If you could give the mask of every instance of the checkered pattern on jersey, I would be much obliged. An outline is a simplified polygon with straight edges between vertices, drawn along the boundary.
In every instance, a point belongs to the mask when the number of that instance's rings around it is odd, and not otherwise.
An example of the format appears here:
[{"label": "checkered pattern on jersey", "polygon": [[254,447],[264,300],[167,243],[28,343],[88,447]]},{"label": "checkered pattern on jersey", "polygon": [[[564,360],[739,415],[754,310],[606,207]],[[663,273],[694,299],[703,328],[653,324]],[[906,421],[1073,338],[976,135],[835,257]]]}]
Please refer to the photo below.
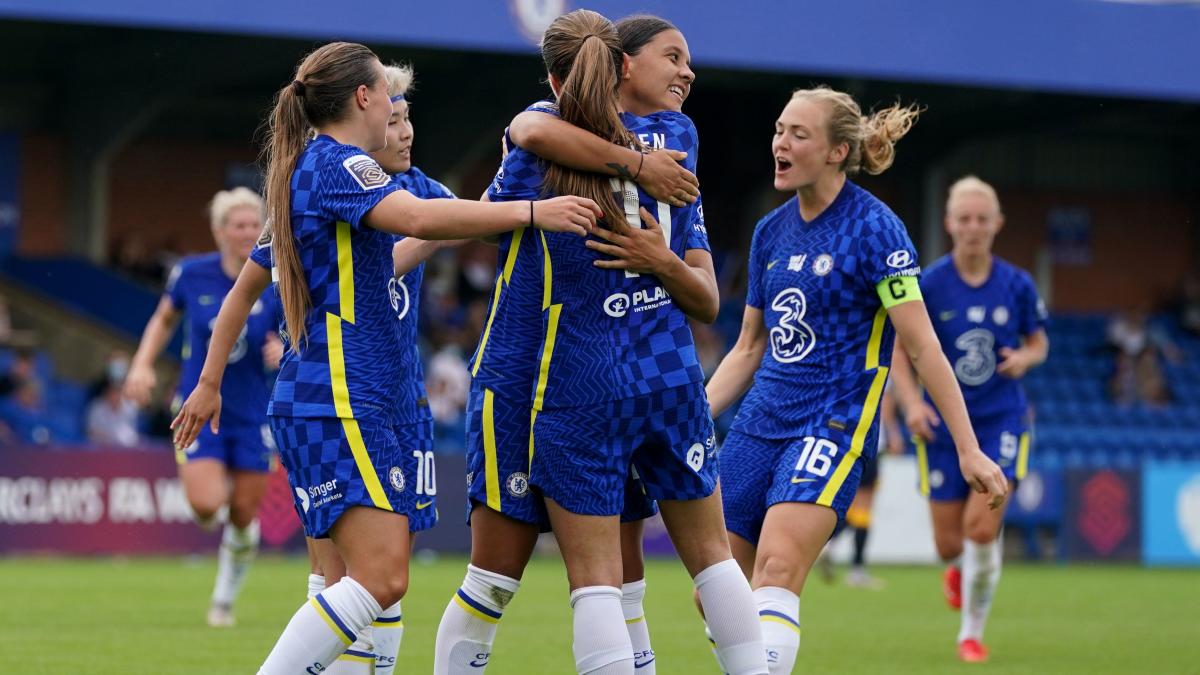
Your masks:
[{"label": "checkered pattern on jersey", "polygon": [[[340,144],[325,135],[312,140],[299,158],[291,183],[293,232],[313,305],[306,318],[307,341],[285,354],[269,411],[272,415],[312,417],[351,417],[390,423],[401,384],[396,375],[404,354],[387,284],[392,276],[392,235],[368,227],[362,218],[389,193],[403,188],[386,176],[360,148]],[[335,407],[334,391],[342,387],[348,392],[350,412]],[[326,327],[332,315],[340,340],[332,344]],[[337,359],[339,346],[343,358],[331,369],[330,357]]]},{"label": "checkered pattern on jersey", "polygon": [[[557,319],[548,311],[542,320],[548,337],[553,323],[555,342],[544,345],[541,361],[548,364],[544,396],[534,404],[542,409],[580,406],[648,394],[661,389],[703,380],[686,315],[677,307],[656,278],[650,275],[628,276],[622,271],[597,268],[593,262],[606,257],[586,247],[580,237],[559,233],[544,234],[552,276],[545,281],[550,287],[551,303],[561,306]],[[689,160],[695,161],[696,139],[694,127],[684,115],[663,113],[647,118],[625,117],[630,130],[656,145],[688,152]],[[682,258],[687,248],[696,216],[695,206],[670,209],[670,248]],[[655,215],[662,212],[657,202],[637,188],[637,203]],[[544,349],[552,347],[548,360]]]},{"label": "checkered pattern on jersey", "polygon": [[[472,384],[467,403],[467,440],[466,444],[468,496],[467,522],[470,523],[470,511],[477,506],[489,508],[520,522],[537,525],[543,531],[550,531],[549,521],[541,497],[529,487],[530,400],[527,393],[513,395],[492,389],[492,425],[487,429],[484,408],[485,390],[491,390],[477,379]],[[490,443],[495,445],[495,468],[490,472],[487,457]]]},{"label": "checkered pattern on jersey", "polygon": [[899,269],[890,264],[916,260],[916,253],[902,223],[885,205],[849,181],[832,204],[810,224],[802,222],[795,197],[760,220],[751,245],[747,305],[762,309],[769,342],[755,377],[755,382],[738,412],[733,428],[761,438],[784,438],[792,436],[797,425],[816,419],[837,418],[854,427],[879,368],[889,366],[894,333],[882,310],[875,284],[891,275],[919,273],[915,265]]},{"label": "checkered pattern on jersey", "polygon": [[992,273],[982,286],[972,287],[961,279],[949,255],[936,260],[924,273],[921,280],[922,294],[939,341],[956,375],[972,420],[988,421],[1001,417],[1023,414],[1029,404],[1020,381],[997,375],[994,367],[1003,360],[998,353],[1003,348],[1019,348],[1021,340],[1045,328],[1045,310],[1031,276],[1025,271],[998,257],[993,257]]},{"label": "checkered pattern on jersey", "polygon": [[[328,537],[328,531],[345,510],[353,506],[375,507],[346,439],[343,420],[335,418],[291,417],[270,416],[269,421],[282,462],[288,473],[297,512],[309,537]],[[391,428],[367,422],[358,424],[367,455],[389,505],[394,512],[407,515],[414,510],[413,475],[407,471],[404,455]],[[394,481],[393,468],[400,469]]]},{"label": "checkered pattern on jersey", "polygon": [[625,491],[633,465],[650,499],[695,499],[710,495],[716,485],[717,471],[712,424],[702,386],[695,383],[647,395],[607,401],[597,405],[549,409],[538,413],[533,430],[535,448],[530,481],[545,494],[573,513],[588,515],[619,515],[626,506]]},{"label": "checkered pattern on jersey", "polygon": [[[181,401],[186,398],[196,386],[203,366],[216,317],[224,299],[235,283],[222,269],[219,252],[186,257],[180,261],[170,275],[164,295],[176,310],[183,314],[184,338],[183,363],[177,394]],[[234,343],[222,381],[221,392],[224,403],[222,420],[223,426],[258,428],[265,423],[269,389],[269,379],[262,356],[262,350],[267,334],[277,331],[278,309],[273,289],[267,289],[253,306],[242,332]]]},{"label": "checkered pattern on jersey", "polygon": [[[399,320],[399,334],[403,351],[397,374],[400,381],[399,397],[396,404],[396,424],[404,424],[432,420],[426,396],[422,362],[418,347],[418,324],[424,268],[423,263],[396,279],[389,273],[388,287],[391,304]],[[417,197],[423,199],[455,199],[455,195],[441,183],[429,177],[416,167],[412,167],[406,172],[394,174],[392,180]],[[404,238],[396,236],[396,242]]]}]

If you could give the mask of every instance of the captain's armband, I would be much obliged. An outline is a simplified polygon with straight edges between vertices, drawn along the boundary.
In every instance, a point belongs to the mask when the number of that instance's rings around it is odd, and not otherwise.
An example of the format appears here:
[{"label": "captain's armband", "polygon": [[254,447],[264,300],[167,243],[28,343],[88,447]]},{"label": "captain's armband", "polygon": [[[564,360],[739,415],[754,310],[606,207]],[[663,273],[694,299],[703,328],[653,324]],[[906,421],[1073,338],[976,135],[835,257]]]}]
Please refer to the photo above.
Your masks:
[{"label": "captain's armband", "polygon": [[885,310],[904,303],[923,299],[917,276],[893,276],[879,282],[876,287],[877,292]]}]

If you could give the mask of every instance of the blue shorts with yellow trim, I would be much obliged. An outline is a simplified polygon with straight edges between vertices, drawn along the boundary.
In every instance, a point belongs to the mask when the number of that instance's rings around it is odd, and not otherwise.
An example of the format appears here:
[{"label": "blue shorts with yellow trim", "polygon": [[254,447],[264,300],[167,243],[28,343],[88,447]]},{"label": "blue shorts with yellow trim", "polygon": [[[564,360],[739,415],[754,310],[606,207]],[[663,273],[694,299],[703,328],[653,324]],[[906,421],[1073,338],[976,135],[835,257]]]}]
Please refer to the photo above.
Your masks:
[{"label": "blue shorts with yellow trim", "polygon": [[406,471],[408,464],[391,426],[349,419],[269,416],[269,422],[292,488],[295,506],[307,536],[315,538],[327,537],[332,526],[348,507],[369,506],[408,516],[415,510],[414,476]]},{"label": "blue shorts with yellow trim", "polygon": [[214,434],[206,423],[202,428],[196,440],[188,448],[176,451],[176,459],[178,464],[204,459],[214,459],[225,465],[228,470],[266,473],[271,470],[271,458],[275,448],[275,443],[268,425],[252,426],[221,425],[219,434]]},{"label": "blue shorts with yellow trim", "polygon": [[[915,440],[919,471],[918,488],[921,494],[935,501],[964,501],[973,490],[962,477],[955,445],[947,430],[939,427],[932,442],[926,443]],[[1006,478],[1013,481],[1021,480],[1027,471],[1030,446],[1029,426],[1025,414],[1002,416],[988,420],[971,420],[982,451],[1000,466]]]},{"label": "blue shorts with yellow trim", "polygon": [[718,479],[713,424],[702,383],[694,383],[642,396],[586,406],[539,411],[533,425],[534,450],[530,480],[546,496],[574,514],[616,516],[627,509],[627,487],[638,485],[631,478],[640,481],[644,497],[654,500],[693,500],[711,495]]},{"label": "blue shorts with yellow trim", "polygon": [[876,453],[877,423],[865,431],[862,444],[854,443],[853,435],[820,425],[800,426],[796,438],[766,439],[734,431],[727,436],[720,451],[722,498],[727,530],[757,545],[767,510],[775,504],[789,502],[812,503],[833,508],[839,522],[843,520],[857,490],[865,462]]},{"label": "blue shorts with yellow trim", "polygon": [[495,391],[473,381],[468,399],[466,414],[466,447],[468,495],[467,521],[469,525],[471,512],[476,505],[482,505],[517,521],[538,526],[541,531],[550,531],[549,520],[540,495],[529,483],[530,411],[530,392]]},{"label": "blue shorts with yellow trim", "polygon": [[417,533],[434,527],[438,521],[437,504],[437,479],[435,455],[433,451],[434,441],[433,421],[427,421],[395,425],[393,429],[404,460],[402,465],[404,477],[413,479],[412,487],[414,494],[414,503],[409,515],[409,533]]}]

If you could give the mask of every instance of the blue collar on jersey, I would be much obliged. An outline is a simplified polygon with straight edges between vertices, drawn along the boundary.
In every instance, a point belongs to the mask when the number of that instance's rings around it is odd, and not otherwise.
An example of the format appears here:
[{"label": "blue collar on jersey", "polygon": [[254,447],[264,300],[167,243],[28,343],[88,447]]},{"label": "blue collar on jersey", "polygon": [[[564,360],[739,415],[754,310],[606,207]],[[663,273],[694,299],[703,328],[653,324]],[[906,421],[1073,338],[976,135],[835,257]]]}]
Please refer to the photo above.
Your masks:
[{"label": "blue collar on jersey", "polygon": [[394,103],[405,100],[405,94],[399,94],[390,98],[391,103]]}]

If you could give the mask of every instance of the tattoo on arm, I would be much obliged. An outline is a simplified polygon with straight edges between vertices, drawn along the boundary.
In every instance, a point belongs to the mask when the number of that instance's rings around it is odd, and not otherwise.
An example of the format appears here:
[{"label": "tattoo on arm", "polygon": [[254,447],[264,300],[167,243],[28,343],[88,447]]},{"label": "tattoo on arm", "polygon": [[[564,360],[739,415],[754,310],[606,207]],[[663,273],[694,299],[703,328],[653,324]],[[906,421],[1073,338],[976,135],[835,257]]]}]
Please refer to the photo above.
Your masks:
[{"label": "tattoo on arm", "polygon": [[633,179],[633,175],[629,170],[627,165],[616,163],[607,163],[606,166],[615,171],[619,178],[631,180]]}]

